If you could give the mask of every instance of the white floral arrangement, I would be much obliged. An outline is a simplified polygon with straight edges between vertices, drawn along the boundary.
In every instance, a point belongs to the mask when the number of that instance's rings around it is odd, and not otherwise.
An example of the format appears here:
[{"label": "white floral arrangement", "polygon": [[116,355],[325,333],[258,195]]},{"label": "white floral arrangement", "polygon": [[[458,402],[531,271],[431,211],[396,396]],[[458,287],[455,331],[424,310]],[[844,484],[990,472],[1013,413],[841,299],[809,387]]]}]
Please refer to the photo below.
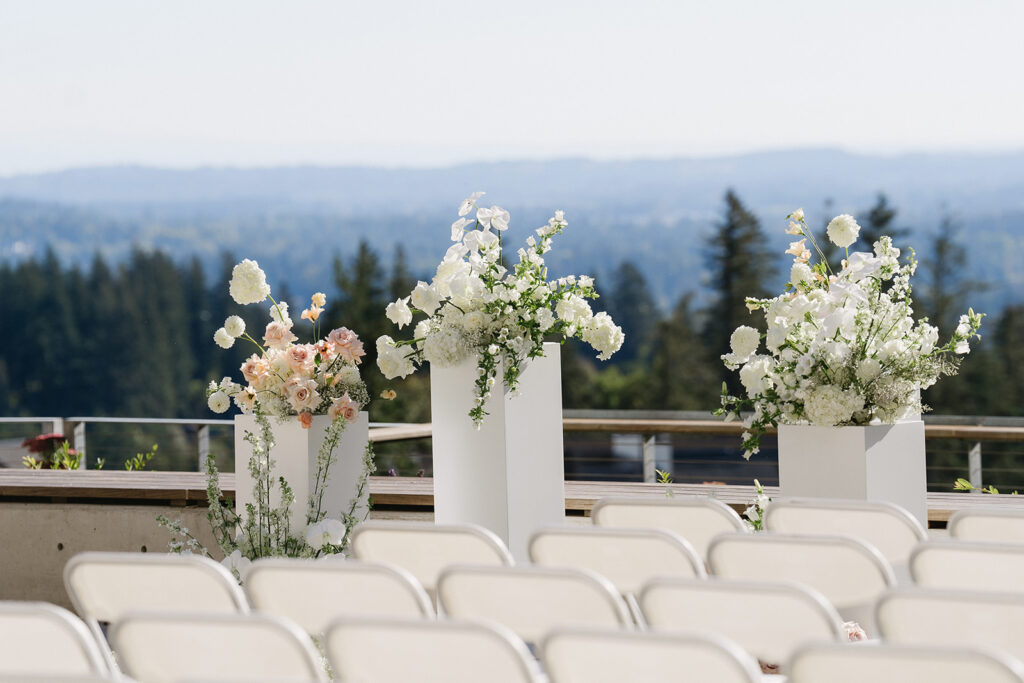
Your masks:
[{"label": "white floral arrangement", "polygon": [[[723,383],[722,408],[715,412],[729,419],[743,419],[745,411],[752,411],[745,421],[742,445],[746,459],[758,452],[761,434],[778,424],[826,426],[888,424],[924,411],[919,392],[933,385],[940,376],[956,374],[962,355],[970,352],[970,338],[977,338],[982,316],[971,310],[961,317],[949,342],[939,345],[939,330],[925,318],[914,320],[910,279],[918,266],[912,251],[901,265],[900,252],[886,235],[873,244],[873,253],[848,251],[859,235],[860,225],[849,215],[836,216],[827,227],[828,240],[846,251],[840,272],[834,274],[805,221],[802,209],[789,215],[788,234],[802,237],[785,252],[795,256],[785,294],[770,299],[746,299],[749,311],[764,311],[768,327],[765,334],[750,326],[739,326],[731,336],[731,353],[721,356],[727,368],[737,370],[746,396],[731,396]],[[820,259],[812,264],[808,240]]]},{"label": "white floral arrangement", "polygon": [[[317,557],[346,551],[350,530],[360,521],[355,513],[374,469],[373,452],[369,443],[362,454],[363,468],[354,497],[340,519],[327,518],[322,500],[342,433],[370,400],[358,368],[365,351],[356,333],[340,327],[322,337],[320,317],[326,304],[326,295],[316,292],[300,318],[310,322],[313,342],[300,344],[286,303],[274,301],[265,274],[256,262],[246,259],[234,267],[228,290],[240,306],[270,301],[270,321],[266,326],[261,343],[247,333],[242,318],[233,314],[214,335],[214,342],[227,350],[240,338],[253,344],[259,349],[240,366],[245,387],[228,377],[210,384],[206,394],[211,411],[225,413],[233,401],[242,412],[256,416],[257,433],[246,430],[243,438],[253,448],[247,467],[254,484],[253,497],[255,502],[236,512],[229,503],[223,506],[218,472],[212,455],[206,461],[208,516],[215,539],[225,555],[224,563],[240,579],[250,561],[263,557]],[[305,531],[300,538],[290,531],[294,493],[286,480],[273,474],[275,463],[270,454],[276,443],[270,419],[281,421],[297,419],[305,430],[312,426],[313,416],[325,414],[332,418],[317,457],[316,483],[306,502]],[[179,522],[160,516],[157,521],[172,533],[171,551],[211,553]],[[278,487],[280,504],[271,503],[273,488]]]},{"label": "white floral arrangement", "polygon": [[[501,264],[501,234],[509,227],[510,213],[498,206],[478,207],[476,202],[484,193],[478,192],[463,201],[458,210],[459,218],[451,226],[452,243],[429,284],[420,280],[410,294],[388,305],[385,315],[400,328],[412,324],[415,312],[427,316],[416,323],[412,340],[396,341],[386,334],[377,340],[378,366],[388,379],[408,376],[426,361],[437,367],[453,367],[475,356],[478,368],[474,406],[468,415],[479,428],[486,414],[484,407],[498,381],[502,382],[505,390],[515,393],[524,361],[542,355],[545,338],[579,338],[592,346],[605,361],[621,347],[625,335],[606,312],[594,313],[587,300],[597,298],[593,278],[569,276],[549,281],[544,256],[550,251],[552,239],[568,226],[561,210],[526,240],[526,246],[518,250],[519,261],[510,272]],[[475,217],[467,217],[475,209]]]}]

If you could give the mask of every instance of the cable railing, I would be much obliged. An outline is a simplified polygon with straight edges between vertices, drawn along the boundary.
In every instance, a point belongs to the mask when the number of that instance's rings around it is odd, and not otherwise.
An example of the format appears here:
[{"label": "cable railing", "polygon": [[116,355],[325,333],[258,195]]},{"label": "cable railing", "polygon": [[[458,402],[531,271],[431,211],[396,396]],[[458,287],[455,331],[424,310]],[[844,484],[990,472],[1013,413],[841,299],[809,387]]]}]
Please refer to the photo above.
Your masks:
[{"label": "cable railing", "polygon": [[[770,486],[777,481],[777,453],[774,435],[768,433],[762,442],[762,452],[748,462],[739,457],[738,437],[744,429],[741,422],[725,422],[703,412],[649,411],[563,411],[566,480],[655,482],[664,471],[677,483],[748,483],[755,477]],[[201,471],[208,456],[216,451],[220,467],[228,472],[233,466],[233,420],[218,419],[76,417],[2,417],[0,425],[9,434],[12,425],[35,425],[37,429],[66,434],[71,445],[84,453],[83,466],[93,469],[99,460],[123,459],[139,445],[158,439],[144,430],[175,429],[175,435],[159,437],[161,448],[160,470]],[[925,417],[930,483],[934,489],[949,490],[956,478],[965,477],[978,489],[992,481],[1003,493],[1024,488],[1024,418],[1006,417],[929,415]],[[379,473],[430,475],[432,468],[429,424],[371,423],[371,440],[378,444]]]}]

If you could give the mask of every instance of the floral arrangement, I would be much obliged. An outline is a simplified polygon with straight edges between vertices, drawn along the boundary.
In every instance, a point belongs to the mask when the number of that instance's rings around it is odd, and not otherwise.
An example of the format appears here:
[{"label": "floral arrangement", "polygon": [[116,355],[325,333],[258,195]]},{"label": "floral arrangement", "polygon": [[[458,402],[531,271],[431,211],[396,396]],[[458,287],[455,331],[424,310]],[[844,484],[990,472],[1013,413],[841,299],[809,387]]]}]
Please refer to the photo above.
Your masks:
[{"label": "floral arrangement", "polygon": [[525,359],[543,356],[543,342],[550,336],[581,339],[597,350],[599,359],[606,360],[621,347],[625,335],[606,312],[594,313],[586,300],[597,298],[593,278],[568,276],[549,281],[544,256],[550,251],[552,239],[568,227],[562,211],[557,211],[547,224],[535,231],[518,251],[519,261],[510,272],[502,263],[501,234],[509,227],[510,213],[498,206],[478,207],[476,202],[484,193],[478,192],[463,201],[458,211],[459,218],[450,226],[452,243],[429,284],[420,280],[410,294],[388,305],[385,315],[401,328],[412,323],[415,312],[426,315],[415,326],[412,340],[396,341],[386,335],[377,339],[378,365],[388,379],[408,376],[425,362],[448,368],[475,356],[478,368],[474,405],[469,415],[478,428],[487,414],[484,407],[499,379],[507,391],[515,392]]},{"label": "floral arrangement", "polygon": [[[250,560],[271,556],[312,557],[345,551],[350,530],[360,520],[354,515],[374,467],[372,450],[368,444],[363,455],[363,471],[348,510],[340,520],[326,518],[323,501],[331,467],[337,459],[336,447],[347,424],[356,420],[361,409],[370,401],[358,367],[365,352],[358,335],[342,326],[323,336],[320,318],[327,301],[324,293],[313,293],[310,306],[300,316],[311,324],[312,341],[300,344],[286,303],[273,300],[265,275],[256,262],[246,259],[234,267],[228,290],[236,303],[243,305],[271,302],[268,321],[261,343],[247,333],[242,318],[233,314],[214,335],[214,342],[227,350],[240,338],[259,349],[240,366],[245,387],[228,377],[207,387],[208,406],[216,413],[226,412],[233,401],[240,410],[255,417],[259,433],[245,432],[244,438],[253,448],[247,467],[253,482],[255,503],[236,513],[231,505],[222,506],[218,471],[211,455],[206,465],[209,518],[217,542],[226,556],[225,562],[237,575]],[[318,455],[315,485],[306,504],[306,532],[302,538],[293,535],[290,523],[294,496],[287,480],[273,475],[275,464],[270,455],[275,444],[270,418],[282,421],[296,418],[305,429],[311,428],[314,415],[330,415],[331,421]],[[162,517],[157,520],[173,533],[172,550],[209,553],[187,529]],[[271,504],[273,487],[280,488],[280,504]]]},{"label": "floral arrangement", "polygon": [[[840,272],[834,274],[805,221],[802,209],[790,214],[787,233],[800,237],[786,252],[794,257],[785,293],[770,299],[747,299],[748,310],[765,312],[767,332],[740,325],[731,336],[731,353],[721,356],[727,368],[737,370],[746,396],[731,396],[723,384],[722,406],[716,413],[730,419],[743,418],[742,411],[752,410],[745,423],[742,445],[746,459],[758,452],[761,434],[779,424],[806,424],[826,426],[892,423],[926,409],[921,403],[920,391],[933,385],[940,376],[957,373],[960,355],[970,353],[970,338],[977,338],[982,316],[971,310],[961,317],[949,342],[939,345],[939,330],[924,318],[914,321],[910,279],[917,267],[913,252],[901,265],[900,252],[886,235],[873,244],[873,253],[848,251],[859,235],[860,225],[849,215],[836,216],[827,227],[828,240],[846,251]],[[812,264],[808,241],[820,259]]]},{"label": "floral arrangement", "polygon": [[756,479],[754,480],[755,492],[755,496],[748,507],[744,510],[743,517],[743,524],[749,531],[756,532],[764,531],[764,516],[771,499],[766,493],[762,484]]}]

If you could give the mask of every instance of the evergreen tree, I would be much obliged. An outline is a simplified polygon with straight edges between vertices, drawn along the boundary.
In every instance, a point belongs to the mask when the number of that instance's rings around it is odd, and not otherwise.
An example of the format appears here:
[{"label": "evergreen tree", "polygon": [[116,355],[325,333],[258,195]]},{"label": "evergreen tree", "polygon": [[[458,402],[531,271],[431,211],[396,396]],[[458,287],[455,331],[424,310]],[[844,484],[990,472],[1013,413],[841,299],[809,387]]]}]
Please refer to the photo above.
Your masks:
[{"label": "evergreen tree", "polygon": [[770,295],[766,285],[776,274],[774,255],[769,251],[767,239],[756,217],[743,204],[734,191],[730,190],[725,195],[726,210],[724,218],[708,242],[707,264],[710,275],[711,298],[705,313],[704,337],[706,346],[713,359],[718,376],[725,378],[736,391],[735,373],[727,373],[716,359],[728,352],[730,336],[736,327],[743,324],[756,325],[759,321],[753,320],[745,304],[746,297],[764,298]]},{"label": "evergreen tree", "polygon": [[652,407],[663,410],[709,410],[717,407],[720,381],[717,369],[718,358],[711,358],[694,322],[695,315],[692,309],[692,294],[685,294],[680,298],[671,315],[656,325],[653,337],[653,356],[649,375]]},{"label": "evergreen tree", "polygon": [[623,261],[613,275],[611,293],[602,298],[609,314],[624,331],[626,341],[622,348],[612,358],[610,362],[621,365],[636,361],[649,359],[654,329],[659,320],[660,316],[644,275],[636,265],[629,261]]},{"label": "evergreen tree", "polygon": [[866,214],[858,218],[858,223],[861,227],[858,242],[850,249],[873,251],[873,245],[881,236],[886,235],[890,236],[895,244],[910,234],[909,228],[897,227],[894,222],[898,212],[889,202],[887,196],[883,193],[879,193],[873,206],[868,210]]},{"label": "evergreen tree", "polygon": [[391,274],[388,287],[388,297],[391,301],[409,296],[412,289],[416,286],[417,280],[412,274],[408,266],[405,250],[403,244],[397,244],[395,248]]}]

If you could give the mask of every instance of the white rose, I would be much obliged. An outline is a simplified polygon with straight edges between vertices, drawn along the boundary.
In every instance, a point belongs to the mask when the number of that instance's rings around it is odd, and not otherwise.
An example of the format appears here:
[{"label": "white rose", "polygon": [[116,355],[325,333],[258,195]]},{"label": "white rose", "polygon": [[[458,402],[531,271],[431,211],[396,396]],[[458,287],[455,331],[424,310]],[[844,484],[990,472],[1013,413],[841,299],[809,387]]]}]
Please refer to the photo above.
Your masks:
[{"label": "white rose", "polygon": [[860,227],[852,216],[846,214],[842,214],[832,219],[827,227],[827,234],[830,240],[837,246],[842,248],[846,248],[853,244],[858,238]]},{"label": "white rose", "polygon": [[214,335],[213,338],[216,344],[222,348],[227,349],[231,348],[235,342],[235,337],[229,334],[227,330],[223,327],[217,330]]},{"label": "white rose", "polygon": [[239,304],[243,305],[263,302],[271,292],[270,288],[266,281],[265,273],[260,269],[257,262],[246,259],[233,268],[231,280],[229,284],[229,292],[232,298]]},{"label": "white rose", "polygon": [[226,393],[218,390],[210,395],[208,398],[208,407],[217,414],[226,412],[230,406],[230,399]]},{"label": "white rose", "polygon": [[739,326],[732,334],[730,338],[730,345],[735,362],[740,363],[746,362],[757,350],[760,343],[760,333],[755,329],[748,326]]},{"label": "white rose", "polygon": [[408,306],[409,297],[399,299],[392,303],[388,304],[386,311],[386,317],[401,328],[411,323],[412,319],[412,313]]},{"label": "white rose", "polygon": [[231,337],[236,338],[244,334],[245,328],[245,323],[243,319],[236,315],[228,317],[225,321],[224,328]]},{"label": "white rose", "polygon": [[412,305],[425,313],[429,316],[433,314],[438,308],[440,301],[438,294],[433,288],[425,282],[419,281],[411,294]]}]

